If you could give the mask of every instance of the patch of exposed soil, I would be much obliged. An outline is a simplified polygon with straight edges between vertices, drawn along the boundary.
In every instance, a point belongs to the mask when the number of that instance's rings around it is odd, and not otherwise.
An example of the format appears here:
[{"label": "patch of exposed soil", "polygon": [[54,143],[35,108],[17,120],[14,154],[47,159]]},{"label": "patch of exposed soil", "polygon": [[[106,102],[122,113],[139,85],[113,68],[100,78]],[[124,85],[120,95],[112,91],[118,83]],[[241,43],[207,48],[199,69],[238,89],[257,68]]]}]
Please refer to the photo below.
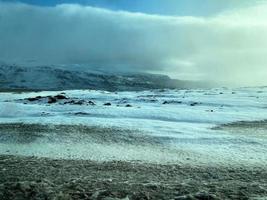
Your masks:
[{"label": "patch of exposed soil", "polygon": [[259,121],[241,121],[225,124],[223,124],[213,128],[215,130],[223,130],[229,132],[229,133],[238,134],[249,136],[264,138],[267,138],[267,120],[263,120]]},{"label": "patch of exposed soil", "polygon": [[64,125],[42,124],[35,124],[13,123],[2,123],[0,126],[0,142],[7,143],[29,143],[34,141],[40,138],[45,138],[51,141],[57,141],[57,137],[61,142],[65,140],[71,140],[74,142],[83,142],[110,143],[120,143],[144,145],[152,144],[155,145],[164,142],[161,138],[152,137],[148,135],[143,134],[137,130],[131,130],[114,127],[84,126],[86,125]]},{"label": "patch of exposed soil", "polygon": [[219,167],[201,167],[186,165],[161,165],[136,162],[132,163],[128,162],[115,161],[111,162],[97,162],[82,160],[55,160],[44,158],[9,156],[1,156],[0,157],[0,200],[19,199],[85,199],[103,199],[107,200],[122,199],[195,199],[254,199],[267,198],[267,170],[262,168],[243,168],[239,167],[235,168]]}]

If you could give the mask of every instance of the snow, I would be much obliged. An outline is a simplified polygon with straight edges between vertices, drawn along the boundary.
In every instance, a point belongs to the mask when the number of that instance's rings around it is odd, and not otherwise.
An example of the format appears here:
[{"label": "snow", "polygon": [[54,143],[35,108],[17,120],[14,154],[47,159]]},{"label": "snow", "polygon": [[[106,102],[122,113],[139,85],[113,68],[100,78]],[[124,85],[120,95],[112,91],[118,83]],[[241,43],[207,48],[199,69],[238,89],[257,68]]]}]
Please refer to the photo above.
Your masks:
[{"label": "snow", "polygon": [[[267,87],[258,88],[239,88],[235,89],[225,88],[180,90],[156,90],[137,92],[111,92],[88,90],[50,91],[26,93],[0,93],[0,123],[7,123],[21,122],[26,123],[57,124],[81,124],[90,126],[109,127],[116,127],[122,129],[128,129],[150,136],[161,139],[165,145],[159,146],[148,146],[117,144],[80,143],[69,141],[67,145],[63,142],[36,141],[29,144],[6,143],[0,140],[0,154],[12,154],[84,159],[103,160],[140,160],[154,162],[184,162],[200,164],[224,163],[251,165],[267,165],[267,137],[260,137],[256,134],[252,133],[248,135],[238,133],[234,134],[223,130],[215,130],[211,128],[217,125],[239,121],[250,121],[263,120],[267,118]],[[50,104],[43,102],[25,102],[24,98],[39,96],[55,95],[64,92],[67,97],[94,101],[96,105],[73,105],[60,103]],[[111,102],[112,106],[102,106],[106,102]],[[80,112],[85,113],[84,115],[76,115]],[[128,103],[133,107],[125,107]],[[166,101],[171,103],[162,104]]]}]

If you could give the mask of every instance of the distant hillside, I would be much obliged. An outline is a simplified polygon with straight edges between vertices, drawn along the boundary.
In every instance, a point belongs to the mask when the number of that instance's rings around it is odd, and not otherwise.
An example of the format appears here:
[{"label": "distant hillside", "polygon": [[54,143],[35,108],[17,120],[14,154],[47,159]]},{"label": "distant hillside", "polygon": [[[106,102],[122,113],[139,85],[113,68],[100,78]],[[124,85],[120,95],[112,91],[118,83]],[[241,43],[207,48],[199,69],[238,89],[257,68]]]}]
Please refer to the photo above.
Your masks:
[{"label": "distant hillside", "polygon": [[194,82],[171,79],[167,76],[163,75],[145,74],[131,74],[115,75],[81,71],[77,71],[66,69],[57,68],[50,66],[31,67],[11,66],[2,64],[0,67],[0,88],[2,91],[11,89],[16,90],[56,90],[79,89],[85,89],[106,90],[110,91],[135,90],[160,89],[167,88],[180,88],[203,87],[205,84]]}]

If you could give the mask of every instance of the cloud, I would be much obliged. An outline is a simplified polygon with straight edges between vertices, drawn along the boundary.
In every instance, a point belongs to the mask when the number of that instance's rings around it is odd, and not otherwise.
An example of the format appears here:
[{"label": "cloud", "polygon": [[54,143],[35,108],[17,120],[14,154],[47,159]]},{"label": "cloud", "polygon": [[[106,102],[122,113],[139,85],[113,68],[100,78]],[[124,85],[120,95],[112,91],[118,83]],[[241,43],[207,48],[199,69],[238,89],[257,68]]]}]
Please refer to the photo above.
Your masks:
[{"label": "cloud", "polygon": [[266,11],[267,5],[259,4],[253,7],[224,12],[212,17],[195,17],[191,16],[179,17],[173,17],[121,11],[113,11],[99,8],[70,4],[63,4],[52,7],[41,7],[17,3],[0,3],[0,61],[21,63],[31,60],[41,63],[54,64],[83,64],[89,68],[124,71],[140,71],[165,73],[180,79],[196,79],[211,80],[226,83],[242,85],[258,85],[267,84],[267,16]]}]

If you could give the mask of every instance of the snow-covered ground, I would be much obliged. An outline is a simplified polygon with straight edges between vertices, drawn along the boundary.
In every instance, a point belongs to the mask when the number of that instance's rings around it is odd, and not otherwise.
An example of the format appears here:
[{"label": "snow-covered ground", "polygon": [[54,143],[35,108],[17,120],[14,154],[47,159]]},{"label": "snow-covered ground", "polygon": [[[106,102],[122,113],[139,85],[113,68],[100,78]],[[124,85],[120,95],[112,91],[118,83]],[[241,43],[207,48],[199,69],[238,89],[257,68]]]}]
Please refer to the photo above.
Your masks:
[{"label": "snow-covered ground", "polygon": [[[244,134],[240,132],[231,132],[223,129],[212,129],[218,125],[240,121],[257,121],[267,119],[267,88],[260,88],[247,88],[231,89],[225,88],[186,90],[158,90],[138,92],[109,92],[88,90],[54,91],[26,93],[0,93],[0,120],[1,124],[12,123],[21,123],[51,125],[51,124],[82,125],[114,129],[114,138],[119,130],[129,130],[132,138],[135,134],[144,136],[148,140],[146,144],[130,143],[105,143],[90,141],[87,136],[74,129],[70,139],[63,137],[60,141],[60,133],[49,134],[27,143],[15,142],[7,138],[8,130],[0,129],[0,154],[26,155],[99,160],[139,160],[149,162],[169,162],[203,164],[230,164],[253,165],[267,165],[267,131],[264,127],[259,133],[254,131]],[[62,93],[71,100],[87,102],[92,101],[95,105],[82,103],[82,105],[63,103],[70,100],[59,100],[55,103],[48,104],[46,98],[36,101],[29,101],[24,99],[30,97],[56,95]],[[155,144],[151,142],[153,138],[162,142]],[[105,107],[104,103],[112,103]]]}]

